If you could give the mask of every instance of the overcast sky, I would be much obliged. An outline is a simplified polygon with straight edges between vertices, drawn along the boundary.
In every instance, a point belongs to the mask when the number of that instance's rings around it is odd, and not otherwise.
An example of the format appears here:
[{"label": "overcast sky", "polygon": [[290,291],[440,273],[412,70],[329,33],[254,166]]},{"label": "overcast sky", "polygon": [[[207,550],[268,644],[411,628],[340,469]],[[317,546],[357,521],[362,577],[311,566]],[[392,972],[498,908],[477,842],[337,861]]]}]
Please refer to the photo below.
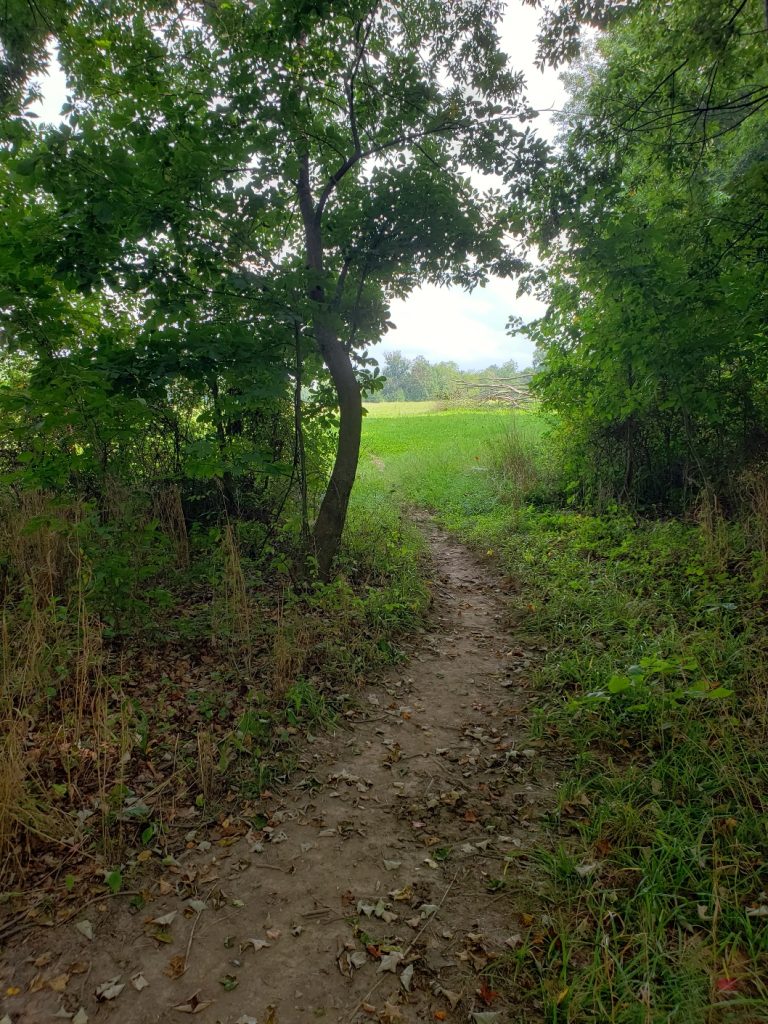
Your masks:
[{"label": "overcast sky", "polygon": [[[481,368],[493,363],[502,364],[512,357],[522,367],[530,365],[534,347],[525,337],[508,337],[504,328],[511,314],[528,322],[543,313],[544,306],[531,296],[517,297],[517,282],[512,279],[494,279],[484,288],[478,288],[470,294],[460,289],[426,286],[416,291],[406,300],[396,300],[392,307],[392,319],[398,329],[388,334],[381,345],[382,350],[400,349],[406,356],[425,355],[430,361],[455,360],[464,369]],[[548,69],[542,73],[534,67],[537,12],[517,0],[509,0],[501,32],[502,46],[510,56],[512,67],[525,73],[529,100],[534,109],[561,108],[565,95],[558,72]],[[552,139],[554,132],[549,114],[542,112],[534,124],[539,134]]]},{"label": "overcast sky", "polygon": [[[526,338],[506,336],[505,325],[511,315],[520,316],[526,323],[542,313],[544,308],[532,297],[516,298],[516,281],[495,279],[484,288],[478,288],[470,294],[456,288],[449,289],[426,286],[416,291],[406,300],[396,300],[392,307],[392,319],[398,328],[386,335],[380,351],[398,349],[408,356],[424,355],[431,361],[454,360],[463,368],[479,368],[513,358],[522,366],[530,364],[533,348]],[[525,72],[529,100],[534,108],[543,110],[562,106],[564,92],[557,73],[551,70],[539,72],[534,66],[537,12],[517,0],[509,0],[501,31],[502,45],[511,58],[512,68]],[[54,64],[42,85],[45,100],[37,109],[42,119],[57,121],[65,99],[66,87],[61,70]],[[538,133],[551,138],[552,130],[549,114],[543,112],[535,123]]]}]

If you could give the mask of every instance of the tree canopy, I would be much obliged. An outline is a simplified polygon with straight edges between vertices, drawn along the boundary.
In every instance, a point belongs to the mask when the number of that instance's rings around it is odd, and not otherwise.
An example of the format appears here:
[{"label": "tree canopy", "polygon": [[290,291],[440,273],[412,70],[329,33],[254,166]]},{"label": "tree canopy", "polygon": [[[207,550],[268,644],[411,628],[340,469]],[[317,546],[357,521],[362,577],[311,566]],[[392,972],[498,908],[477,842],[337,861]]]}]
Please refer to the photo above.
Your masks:
[{"label": "tree canopy", "polygon": [[586,48],[567,76],[572,97],[561,119],[561,155],[533,194],[529,224],[546,261],[529,281],[550,304],[548,314],[532,329],[546,365],[540,379],[541,394],[563,415],[573,461],[574,488],[583,494],[605,493],[673,505],[709,486],[722,493],[737,472],[763,454],[768,436],[766,322],[766,244],[768,240],[768,152],[765,141],[768,112],[768,54],[764,5],[756,0],[735,5],[711,3],[616,5],[610,31]]},{"label": "tree canopy", "polygon": [[[6,51],[13,60],[16,106],[8,98],[3,162],[6,242],[2,277],[5,343],[29,370],[28,384],[13,393],[19,429],[35,435],[35,397],[52,388],[47,419],[54,431],[68,418],[66,391],[76,383],[86,401],[111,410],[98,424],[102,470],[113,456],[107,450],[142,425],[179,438],[178,407],[168,397],[176,389],[207,408],[195,423],[211,428],[192,439],[193,465],[222,480],[230,503],[242,474],[269,461],[237,425],[279,407],[289,383],[313,382],[318,411],[339,411],[338,449],[315,523],[313,552],[326,576],[336,555],[358,457],[362,392],[379,386],[369,349],[389,328],[388,302],[426,280],[473,288],[491,273],[505,276],[521,268],[505,236],[511,217],[506,193],[474,185],[469,172],[501,175],[517,190],[541,167],[546,151],[532,132],[520,75],[510,68],[497,40],[500,4],[457,3],[291,2],[169,3],[125,0],[108,6],[93,2],[69,3],[54,22],[32,19],[25,34],[5,20]],[[53,33],[70,92],[60,125],[36,127],[20,90],[23,77],[41,66],[43,46]]]}]

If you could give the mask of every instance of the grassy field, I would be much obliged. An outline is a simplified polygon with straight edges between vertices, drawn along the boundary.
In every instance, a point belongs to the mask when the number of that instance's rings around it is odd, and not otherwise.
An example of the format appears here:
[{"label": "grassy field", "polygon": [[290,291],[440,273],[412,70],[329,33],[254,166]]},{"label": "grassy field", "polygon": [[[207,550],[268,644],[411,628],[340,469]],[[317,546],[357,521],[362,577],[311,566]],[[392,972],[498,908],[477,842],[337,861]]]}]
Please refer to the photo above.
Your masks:
[{"label": "grassy field", "polygon": [[[398,414],[365,421],[361,463],[361,490],[374,491],[381,485],[394,487],[399,498],[435,511],[459,524],[468,516],[497,509],[499,496],[506,490],[503,474],[497,473],[499,452],[510,448],[516,441],[535,446],[539,443],[546,428],[545,419],[534,414],[504,410],[462,410],[453,412],[419,413],[409,416]],[[387,403],[393,406],[413,405],[422,403]]]},{"label": "grassy field", "polygon": [[367,417],[378,419],[405,416],[410,416],[440,412],[445,410],[446,403],[441,401],[432,401],[410,402],[403,401],[401,402],[372,402],[366,405]]},{"label": "grassy field", "polygon": [[725,520],[715,505],[704,502],[688,522],[639,520],[623,512],[600,517],[556,506],[556,471],[545,420],[531,413],[459,412],[369,419],[366,423],[361,476],[353,518],[361,521],[410,504],[430,508],[441,522],[497,559],[502,571],[517,582],[508,607],[519,634],[546,651],[534,679],[539,694],[532,729],[570,756],[571,768],[562,784],[550,848],[533,853],[549,878],[545,917],[534,922],[519,949],[490,979],[520,1005],[530,1005],[532,985],[545,1021],[560,1024],[750,1024],[768,1021],[768,724],[766,607],[768,510],[755,499],[738,522]]}]

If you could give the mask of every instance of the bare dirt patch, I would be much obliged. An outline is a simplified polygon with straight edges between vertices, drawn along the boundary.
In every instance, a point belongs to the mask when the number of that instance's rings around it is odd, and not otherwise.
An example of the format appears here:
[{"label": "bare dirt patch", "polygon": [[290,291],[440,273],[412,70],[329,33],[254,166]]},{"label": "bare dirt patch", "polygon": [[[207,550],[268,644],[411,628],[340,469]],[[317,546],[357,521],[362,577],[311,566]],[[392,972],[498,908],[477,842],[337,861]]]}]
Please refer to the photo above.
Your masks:
[{"label": "bare dirt patch", "polygon": [[[407,664],[391,670],[360,694],[362,709],[332,732],[308,743],[299,771],[283,791],[267,798],[267,824],[244,835],[220,830],[207,840],[194,833],[188,851],[148,885],[150,901],[131,912],[124,897],[95,902],[62,926],[19,936],[0,964],[0,998],[13,1024],[36,1024],[54,1017],[128,1024],[182,1021],[193,1014],[202,1024],[291,1024],[303,1021],[536,1021],[539,1017],[534,997],[526,998],[527,970],[514,951],[546,942],[533,852],[547,842],[540,819],[551,806],[555,767],[549,750],[528,739],[526,674],[536,656],[508,634],[501,586],[471,553],[431,525],[425,524],[433,551],[435,604],[431,626],[419,639]],[[511,976],[523,1003],[510,1004]]]}]

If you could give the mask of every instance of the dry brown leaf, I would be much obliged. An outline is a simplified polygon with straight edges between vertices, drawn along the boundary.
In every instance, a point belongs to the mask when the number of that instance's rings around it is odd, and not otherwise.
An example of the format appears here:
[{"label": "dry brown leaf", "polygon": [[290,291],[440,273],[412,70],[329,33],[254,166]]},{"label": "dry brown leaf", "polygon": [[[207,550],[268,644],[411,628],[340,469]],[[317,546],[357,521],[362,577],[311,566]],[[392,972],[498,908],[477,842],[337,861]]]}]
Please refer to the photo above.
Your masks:
[{"label": "dry brown leaf", "polygon": [[185,956],[182,954],[177,954],[170,959],[163,972],[168,977],[174,980],[182,976],[185,968]]},{"label": "dry brown leaf", "polygon": [[193,1014],[197,1014],[203,1012],[208,1006],[212,1005],[213,1000],[201,1000],[199,997],[199,992],[196,992],[184,1002],[173,1006],[172,1009],[180,1013]]}]

